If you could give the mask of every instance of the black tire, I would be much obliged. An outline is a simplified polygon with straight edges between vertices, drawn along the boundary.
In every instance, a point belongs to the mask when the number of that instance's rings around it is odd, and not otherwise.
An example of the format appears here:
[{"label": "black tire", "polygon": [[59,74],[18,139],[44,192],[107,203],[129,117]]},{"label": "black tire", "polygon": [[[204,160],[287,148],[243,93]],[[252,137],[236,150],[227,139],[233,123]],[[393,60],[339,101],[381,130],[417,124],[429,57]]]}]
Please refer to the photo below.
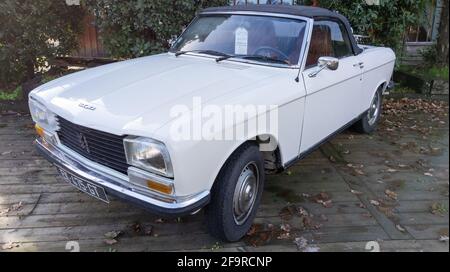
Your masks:
[{"label": "black tire", "polygon": [[378,111],[378,112],[375,119],[370,119],[370,114],[372,113],[370,108],[365,114],[364,114],[362,118],[353,125],[353,129],[358,132],[361,133],[370,134],[374,132],[375,131],[381,117],[382,109],[382,91],[380,88],[375,94],[373,99],[372,100],[371,105],[371,109],[374,104],[374,100],[378,97],[378,101],[376,110]]},{"label": "black tire", "polygon": [[[211,192],[211,203],[206,207],[205,212],[208,229],[211,235],[224,241],[229,242],[239,241],[250,229],[257,211],[263,190],[265,177],[263,158],[261,153],[257,145],[252,143],[246,143],[233,153],[222,168],[216,180]],[[237,223],[235,215],[235,206],[233,201],[238,181],[242,181],[242,176],[249,165],[258,172],[258,185],[254,190],[256,193],[252,207],[247,214],[245,219],[242,217],[243,222]]]}]

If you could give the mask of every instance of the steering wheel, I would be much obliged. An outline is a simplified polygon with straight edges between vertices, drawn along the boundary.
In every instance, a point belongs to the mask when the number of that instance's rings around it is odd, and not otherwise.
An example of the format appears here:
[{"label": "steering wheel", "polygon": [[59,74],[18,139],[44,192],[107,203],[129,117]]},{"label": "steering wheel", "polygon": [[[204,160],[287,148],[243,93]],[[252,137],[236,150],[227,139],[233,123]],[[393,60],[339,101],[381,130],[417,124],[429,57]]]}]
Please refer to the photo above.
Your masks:
[{"label": "steering wheel", "polygon": [[[283,52],[280,50],[272,47],[266,46],[262,46],[258,48],[254,51],[255,56],[256,55],[260,55],[259,52],[264,51],[270,51],[275,53],[283,58],[282,60],[286,60],[289,61],[289,57]],[[263,56],[265,56],[264,54]]]}]

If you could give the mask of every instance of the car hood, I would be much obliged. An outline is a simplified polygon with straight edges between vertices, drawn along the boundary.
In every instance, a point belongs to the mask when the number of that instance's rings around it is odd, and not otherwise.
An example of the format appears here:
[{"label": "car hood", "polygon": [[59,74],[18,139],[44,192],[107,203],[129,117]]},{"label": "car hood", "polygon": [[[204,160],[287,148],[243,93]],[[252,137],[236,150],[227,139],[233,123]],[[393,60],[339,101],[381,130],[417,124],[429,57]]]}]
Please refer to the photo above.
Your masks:
[{"label": "car hood", "polygon": [[[190,56],[185,55],[177,57],[170,54],[162,54],[120,62],[86,70],[63,77],[43,85],[32,92],[31,96],[45,104],[48,108],[65,119],[78,124],[120,135],[127,134],[143,135],[151,133],[168,122],[172,119],[171,112],[178,104],[192,108],[194,98],[200,98],[202,104],[212,100],[220,101],[220,97],[235,91],[237,95],[263,84],[270,78],[279,75],[281,70],[263,66],[226,62],[216,63],[213,58]],[[81,107],[81,104],[88,107]]]}]

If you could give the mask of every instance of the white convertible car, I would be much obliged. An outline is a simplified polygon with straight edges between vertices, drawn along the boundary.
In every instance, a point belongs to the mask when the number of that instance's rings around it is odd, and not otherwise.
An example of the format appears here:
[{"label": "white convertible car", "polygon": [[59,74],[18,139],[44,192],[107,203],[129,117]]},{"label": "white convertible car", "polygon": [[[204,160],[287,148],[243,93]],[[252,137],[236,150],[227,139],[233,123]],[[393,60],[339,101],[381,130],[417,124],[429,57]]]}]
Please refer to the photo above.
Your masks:
[{"label": "white convertible car", "polygon": [[177,216],[195,213],[204,208],[207,226],[212,234],[226,241],[236,241],[243,237],[249,229],[255,216],[262,193],[266,174],[282,171],[314,150],[322,143],[351,125],[365,133],[371,133],[379,122],[382,106],[382,95],[389,85],[395,62],[395,54],[391,49],[356,45],[348,20],[335,12],[313,7],[270,5],[215,7],[203,10],[175,42],[167,53],[119,62],[71,74],[45,84],[32,91],[29,97],[30,110],[39,136],[35,143],[41,154],[54,164],[65,180],[84,192],[105,202],[109,202],[111,196],[128,200],[159,214]]}]

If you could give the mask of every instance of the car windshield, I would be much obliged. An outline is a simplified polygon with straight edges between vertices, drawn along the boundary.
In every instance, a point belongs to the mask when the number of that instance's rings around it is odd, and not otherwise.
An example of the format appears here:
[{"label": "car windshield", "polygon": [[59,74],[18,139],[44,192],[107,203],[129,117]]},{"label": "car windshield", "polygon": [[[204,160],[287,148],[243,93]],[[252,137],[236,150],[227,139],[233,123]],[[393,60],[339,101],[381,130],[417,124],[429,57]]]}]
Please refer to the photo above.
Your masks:
[{"label": "car windshield", "polygon": [[222,58],[237,58],[269,63],[275,62],[290,65],[294,65],[298,64],[299,57],[302,46],[306,23],[305,21],[293,19],[276,17],[247,15],[227,15],[204,15],[200,16],[193,22],[173,45],[170,52],[181,54],[191,52],[203,53],[218,56]]}]

